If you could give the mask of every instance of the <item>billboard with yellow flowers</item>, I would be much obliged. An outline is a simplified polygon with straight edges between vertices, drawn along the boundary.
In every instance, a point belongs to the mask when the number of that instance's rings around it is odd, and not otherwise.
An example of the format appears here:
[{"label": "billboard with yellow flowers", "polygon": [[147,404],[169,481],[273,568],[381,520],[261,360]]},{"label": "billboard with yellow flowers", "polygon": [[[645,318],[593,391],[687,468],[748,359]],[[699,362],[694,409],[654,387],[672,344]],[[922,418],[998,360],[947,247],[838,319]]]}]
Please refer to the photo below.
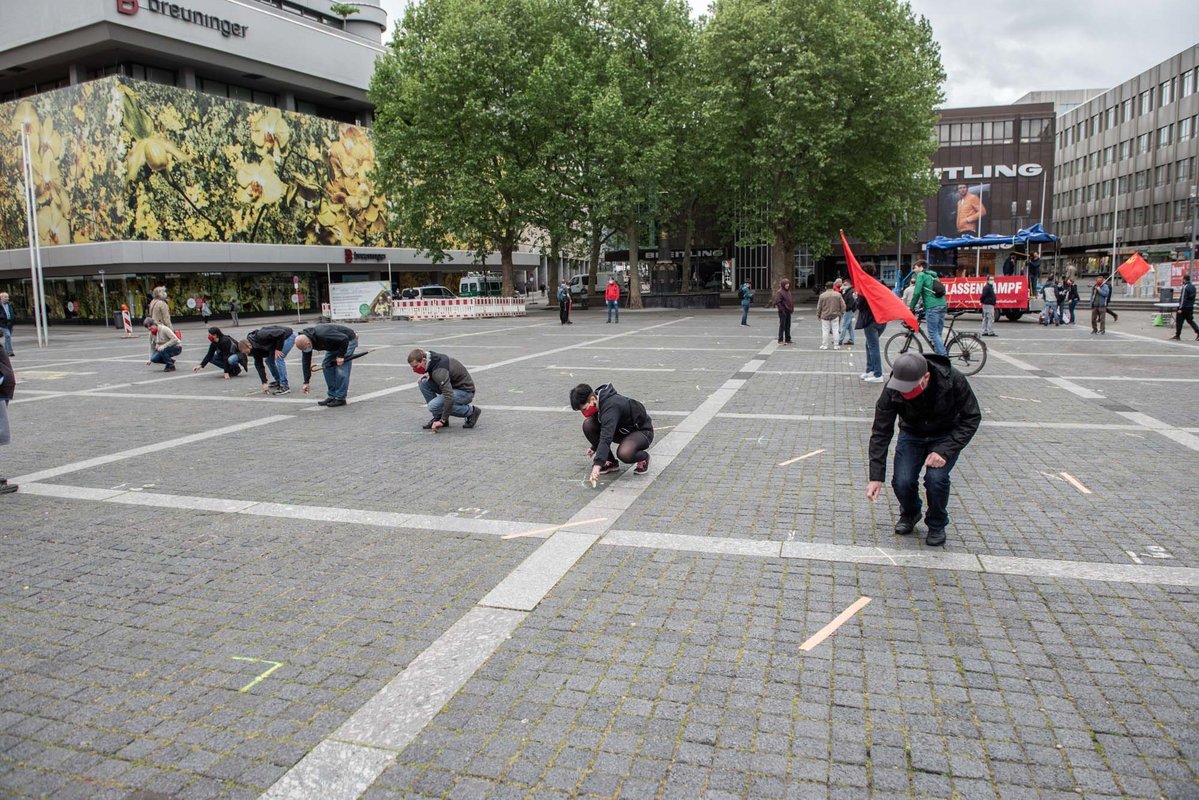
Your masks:
[{"label": "billboard with yellow flowers", "polygon": [[9,191],[0,194],[0,249],[27,247],[25,207],[17,178],[22,174],[20,132],[23,127],[29,137],[39,236],[43,245],[123,240],[144,240],[393,246],[385,226],[385,198],[375,192],[369,176],[374,166],[374,147],[368,131],[361,127],[121,77],[110,77],[0,105],[0,173],[13,177]]}]

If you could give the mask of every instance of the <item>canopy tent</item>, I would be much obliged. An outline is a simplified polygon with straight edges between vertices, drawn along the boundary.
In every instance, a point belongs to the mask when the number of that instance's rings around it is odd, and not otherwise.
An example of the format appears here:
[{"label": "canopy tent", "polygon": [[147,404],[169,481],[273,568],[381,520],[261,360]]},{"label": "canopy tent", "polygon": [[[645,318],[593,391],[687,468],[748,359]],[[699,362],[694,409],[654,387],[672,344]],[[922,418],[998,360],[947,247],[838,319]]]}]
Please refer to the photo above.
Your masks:
[{"label": "canopy tent", "polygon": [[995,234],[979,237],[968,233],[956,238],[938,236],[926,244],[926,250],[947,250],[959,248],[968,248],[1023,244],[1036,244],[1053,243],[1059,241],[1056,236],[1045,231],[1042,224],[1038,223],[1027,228],[1021,229],[1013,236],[1006,236]]}]

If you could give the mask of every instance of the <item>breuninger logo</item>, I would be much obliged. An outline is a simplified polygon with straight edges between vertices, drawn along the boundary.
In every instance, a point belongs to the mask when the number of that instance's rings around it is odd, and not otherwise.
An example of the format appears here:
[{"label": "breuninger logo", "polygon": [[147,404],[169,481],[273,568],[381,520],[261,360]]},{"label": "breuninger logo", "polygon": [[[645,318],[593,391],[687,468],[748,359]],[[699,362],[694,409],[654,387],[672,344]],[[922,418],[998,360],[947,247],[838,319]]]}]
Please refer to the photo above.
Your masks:
[{"label": "breuninger logo", "polygon": [[116,0],[118,13],[131,16],[136,14],[143,2],[149,11],[218,31],[224,37],[245,37],[248,30],[248,26],[163,0]]}]

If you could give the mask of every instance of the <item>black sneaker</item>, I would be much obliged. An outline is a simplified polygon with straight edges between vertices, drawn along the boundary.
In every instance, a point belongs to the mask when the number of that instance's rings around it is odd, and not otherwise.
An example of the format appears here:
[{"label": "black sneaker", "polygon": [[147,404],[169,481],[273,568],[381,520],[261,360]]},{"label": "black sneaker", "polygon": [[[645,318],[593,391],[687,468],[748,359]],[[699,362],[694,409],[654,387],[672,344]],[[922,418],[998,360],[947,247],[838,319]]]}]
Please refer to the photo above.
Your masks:
[{"label": "black sneaker", "polygon": [[279,384],[277,381],[270,381],[268,384],[268,389],[273,389],[271,390],[278,388]]},{"label": "black sneaker", "polygon": [[0,479],[0,494],[15,493],[18,489],[18,485],[8,483],[6,479]]},{"label": "black sneaker", "polygon": [[331,403],[334,398],[327,398],[318,402],[317,405],[320,406],[327,406]]},{"label": "black sneaker", "polygon": [[344,406],[348,403],[345,399],[337,398],[329,400],[326,407],[331,408]]},{"label": "black sneaker", "polygon": [[285,385],[286,386],[281,386],[275,389],[273,392],[274,395],[286,395],[290,393],[290,387]]},{"label": "black sneaker", "polygon": [[909,535],[913,533],[915,528],[916,520],[901,516],[899,520],[895,523],[894,532],[897,535]]},{"label": "black sneaker", "polygon": [[648,454],[645,459],[638,461],[635,466],[633,471],[637,474],[644,474],[648,469],[649,459]]},{"label": "black sneaker", "polygon": [[619,462],[612,460],[606,460],[600,469],[600,474],[607,474],[618,471],[620,467]]},{"label": "black sneaker", "polygon": [[165,367],[163,371],[166,372],[176,371],[177,368],[173,365],[169,365]]},{"label": "black sneaker", "polygon": [[481,409],[476,406],[472,406],[472,410],[465,420],[463,427],[469,429],[474,428],[481,414]]},{"label": "black sneaker", "polygon": [[431,430],[433,426],[434,422],[440,421],[437,419],[432,419],[422,425],[422,429],[427,430]]},{"label": "black sneaker", "polygon": [[939,546],[944,545],[946,539],[945,530],[942,528],[930,528],[925,540],[926,545],[931,546]]}]

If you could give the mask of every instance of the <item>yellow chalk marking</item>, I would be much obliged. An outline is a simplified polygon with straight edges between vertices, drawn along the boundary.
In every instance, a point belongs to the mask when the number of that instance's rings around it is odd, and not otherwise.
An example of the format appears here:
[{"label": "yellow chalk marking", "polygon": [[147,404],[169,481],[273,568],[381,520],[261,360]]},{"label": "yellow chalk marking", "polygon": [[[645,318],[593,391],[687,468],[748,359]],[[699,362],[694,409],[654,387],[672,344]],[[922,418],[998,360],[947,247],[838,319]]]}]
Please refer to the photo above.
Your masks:
[{"label": "yellow chalk marking", "polygon": [[277,662],[268,660],[245,657],[230,657],[234,660],[241,660],[250,662],[272,664],[272,667],[261,674],[248,684],[237,691],[244,693],[267,677],[282,666],[285,662]]},{"label": "yellow chalk marking", "polygon": [[826,449],[822,448],[780,463],[777,466],[785,466],[809,458],[827,451]]},{"label": "yellow chalk marking", "polygon": [[805,652],[812,650],[832,634],[862,608],[871,602],[871,598],[863,596],[856,601],[842,612],[831,622],[802,644],[799,649]]},{"label": "yellow chalk marking", "polygon": [[500,537],[505,540],[530,536],[557,531],[562,529],[590,524],[592,523],[605,521],[607,517],[601,517],[592,519],[569,523],[518,533],[506,535]]},{"label": "yellow chalk marking", "polygon": [[1074,477],[1065,471],[1059,473],[1063,478],[1083,494],[1092,494],[1093,492],[1086,487]]}]

